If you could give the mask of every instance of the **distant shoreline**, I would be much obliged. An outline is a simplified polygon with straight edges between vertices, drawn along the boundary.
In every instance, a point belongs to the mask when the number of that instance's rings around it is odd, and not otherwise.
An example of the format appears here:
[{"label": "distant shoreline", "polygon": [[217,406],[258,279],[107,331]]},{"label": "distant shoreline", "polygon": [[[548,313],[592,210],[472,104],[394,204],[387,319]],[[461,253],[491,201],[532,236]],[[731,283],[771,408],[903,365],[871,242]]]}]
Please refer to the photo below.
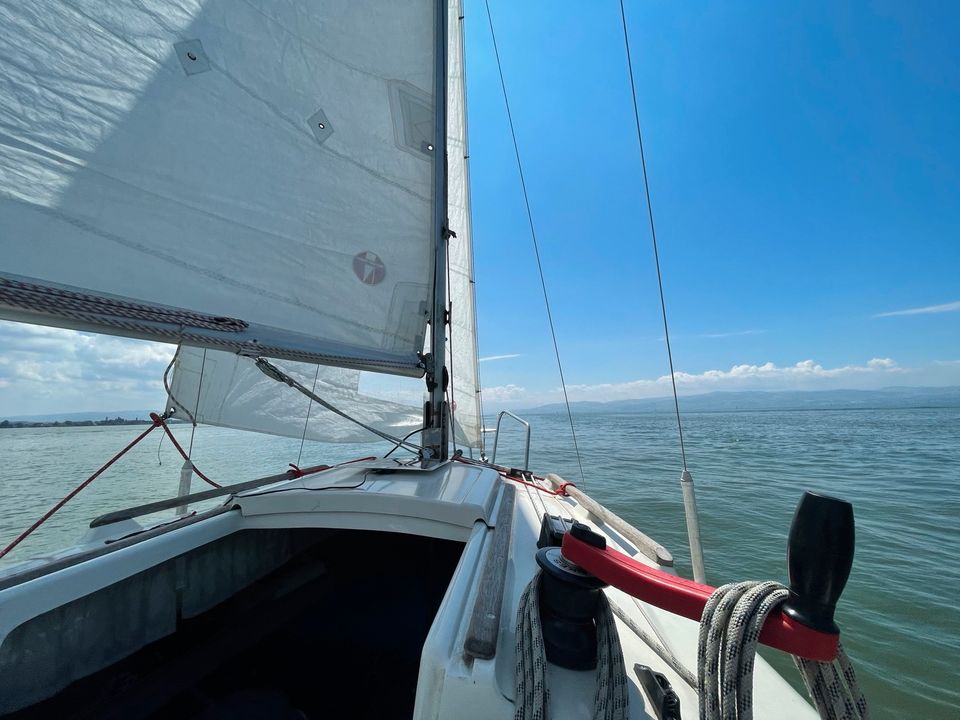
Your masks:
[{"label": "distant shoreline", "polygon": [[[768,412],[784,412],[824,410],[839,411],[853,410],[876,411],[913,408],[925,408],[930,409],[960,407],[960,386],[937,387],[895,387],[876,390],[776,391],[718,391],[704,394],[684,395],[679,398],[683,413]],[[579,415],[598,413],[675,413],[675,404],[671,396],[653,398],[600,401],[581,400],[570,403],[570,410]],[[550,414],[567,412],[564,403],[552,403],[517,411],[523,414]]]},{"label": "distant shoreline", "polygon": [[[859,406],[853,407],[799,407],[763,408],[696,409],[684,410],[681,397],[681,415],[760,413],[804,412],[840,412],[865,411],[933,410],[960,409],[960,404],[922,405]],[[675,411],[664,409],[638,410],[627,410],[619,409],[578,411],[577,407],[571,407],[573,414],[581,416],[598,415],[673,415]],[[551,409],[547,410],[534,409],[517,411],[523,416],[566,415],[566,409]],[[496,413],[486,413],[491,417],[495,417]]]},{"label": "distant shoreline", "polygon": [[118,417],[113,419],[107,418],[102,420],[62,421],[14,421],[6,420],[0,421],[0,429],[46,428],[67,427],[125,426],[130,425],[147,425],[152,424],[152,420],[146,419],[126,419]]}]

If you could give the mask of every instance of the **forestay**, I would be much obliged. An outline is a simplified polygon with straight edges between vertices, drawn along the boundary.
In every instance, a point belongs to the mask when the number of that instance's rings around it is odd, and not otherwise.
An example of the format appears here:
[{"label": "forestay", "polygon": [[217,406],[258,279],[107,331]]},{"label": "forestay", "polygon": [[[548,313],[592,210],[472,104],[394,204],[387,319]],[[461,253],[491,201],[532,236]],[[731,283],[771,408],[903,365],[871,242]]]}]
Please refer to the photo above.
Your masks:
[{"label": "forestay", "polygon": [[[308,398],[262,374],[251,360],[228,352],[183,348],[174,367],[169,406],[182,419],[188,411],[198,422],[312,440],[332,442],[365,442],[379,439],[358,426],[317,405]],[[449,12],[447,136],[448,140],[449,228],[457,235],[449,240],[449,296],[451,305],[450,333],[447,345],[447,366],[450,370],[456,444],[469,447],[481,447],[481,431],[473,279],[472,238],[470,220],[462,36],[460,2],[451,0]],[[319,396],[359,420],[395,436],[404,436],[422,425],[422,403],[426,399],[423,382],[300,362],[280,361],[275,364]]]},{"label": "forestay", "polygon": [[[436,35],[435,0],[326,0],[322,3],[291,0],[36,0],[0,5],[0,317],[327,364],[419,376],[433,272],[436,140],[433,105]],[[450,209],[455,218],[467,204],[463,193]],[[470,265],[462,258],[451,269],[454,275]],[[459,230],[464,248],[470,232]]]}]

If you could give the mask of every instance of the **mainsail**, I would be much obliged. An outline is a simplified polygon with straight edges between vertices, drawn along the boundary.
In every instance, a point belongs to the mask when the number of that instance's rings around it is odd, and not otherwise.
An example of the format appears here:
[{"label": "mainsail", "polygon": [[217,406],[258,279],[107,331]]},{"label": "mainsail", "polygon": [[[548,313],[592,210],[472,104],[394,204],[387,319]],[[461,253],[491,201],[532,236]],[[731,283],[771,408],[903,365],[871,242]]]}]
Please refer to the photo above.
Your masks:
[{"label": "mainsail", "polygon": [[304,2],[296,0],[36,0],[0,5],[0,302],[0,317],[332,365],[419,376],[433,274],[435,169],[443,157],[435,142],[433,95],[438,30],[437,0]]},{"label": "mainsail", "polygon": [[[182,348],[175,364],[168,407],[178,417],[194,416],[197,422],[319,441],[338,442],[362,442],[378,439],[356,424],[347,421],[295,391],[264,375],[251,359],[228,352]],[[450,332],[446,350],[451,379],[450,393],[455,443],[476,448],[481,446],[481,429],[473,283],[472,238],[470,219],[462,36],[460,3],[452,0],[449,7],[447,121],[448,189],[449,228],[456,235],[449,240],[447,293],[450,300]],[[422,405],[425,398],[423,382],[348,369],[284,360],[274,364],[320,397],[368,425],[398,437],[418,429],[422,423]]]}]

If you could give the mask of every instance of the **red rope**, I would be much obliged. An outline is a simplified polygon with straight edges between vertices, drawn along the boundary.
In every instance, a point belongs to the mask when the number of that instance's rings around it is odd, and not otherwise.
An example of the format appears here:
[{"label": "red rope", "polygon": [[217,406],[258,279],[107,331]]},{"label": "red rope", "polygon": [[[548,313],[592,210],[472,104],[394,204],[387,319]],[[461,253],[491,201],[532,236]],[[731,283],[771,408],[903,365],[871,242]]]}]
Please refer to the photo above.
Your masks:
[{"label": "red rope", "polygon": [[[176,449],[185,460],[189,461],[189,457],[173,435],[162,416],[156,413],[149,413],[153,424],[116,454],[106,463],[68,494],[1,551],[0,559],[15,548],[74,497],[98,477],[157,427],[162,427]],[[301,469],[296,465],[290,462],[291,472],[296,478],[330,469],[339,466],[321,465]],[[223,487],[211,480],[194,466],[191,461],[192,470],[204,481],[216,488]],[[338,464],[343,465],[359,462],[375,460],[375,457],[371,456],[348,461]]]},{"label": "red rope", "polygon": [[153,424],[114,456],[87,479],[80,484],[12,542],[0,552],[0,559],[16,547],[69,501],[98,477],[157,427],[163,425],[162,419],[155,414],[151,414]]},{"label": "red rope", "polygon": [[154,423],[162,427],[171,442],[184,460],[190,462],[192,469],[195,474],[214,488],[221,488],[222,486],[213,481],[200,471],[189,459],[189,457],[182,447],[178,442],[161,416],[155,413],[151,413],[150,416]]},{"label": "red rope", "polygon": [[292,473],[294,478],[299,478],[309,474],[319,472],[328,469],[333,466],[325,465],[314,466],[302,469],[294,463],[289,463],[290,471],[288,472]]},{"label": "red rope", "polygon": [[[574,483],[565,481],[559,484],[556,491],[551,490],[540,485],[520,479],[505,472],[500,471],[500,475],[506,479],[517,483],[531,487],[541,492],[555,496],[567,496],[566,487],[577,487]],[[480,463],[469,461],[461,457],[454,457],[453,460],[473,465],[480,465]],[[542,479],[537,477],[530,473],[530,476],[536,479]]]},{"label": "red rope", "polygon": [[568,487],[576,487],[575,483],[569,482],[562,482],[558,487],[556,493],[558,495],[565,496],[569,496],[565,489]]},{"label": "red rope", "polygon": [[564,482],[559,485],[556,491],[551,490],[535,483],[525,481],[511,476],[505,473],[500,473],[503,477],[516,483],[535,488],[539,491],[554,496],[567,496],[566,487],[575,487],[575,484],[571,482]]},{"label": "red rope", "polygon": [[307,475],[316,473],[336,467],[353,463],[377,460],[375,456],[359,458],[332,465],[319,465],[301,469],[300,467],[293,463],[288,464],[291,469],[289,472],[293,473],[294,478],[299,478]]}]

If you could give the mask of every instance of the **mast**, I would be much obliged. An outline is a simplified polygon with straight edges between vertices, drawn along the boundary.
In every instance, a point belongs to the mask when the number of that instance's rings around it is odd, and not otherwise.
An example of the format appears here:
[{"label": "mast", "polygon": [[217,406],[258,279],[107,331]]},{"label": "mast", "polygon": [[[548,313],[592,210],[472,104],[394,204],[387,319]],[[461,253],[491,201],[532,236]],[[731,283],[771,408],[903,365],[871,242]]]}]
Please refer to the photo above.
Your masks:
[{"label": "mast", "polygon": [[447,36],[448,15],[447,0],[436,0],[435,84],[434,93],[435,115],[435,147],[434,177],[435,211],[433,226],[435,253],[432,308],[430,326],[430,350],[426,360],[426,382],[430,397],[425,407],[424,420],[423,446],[429,453],[427,460],[446,460],[448,453],[448,421],[445,396],[448,379],[445,366],[446,352],[446,332],[448,319],[446,278],[448,230],[447,225]]}]

